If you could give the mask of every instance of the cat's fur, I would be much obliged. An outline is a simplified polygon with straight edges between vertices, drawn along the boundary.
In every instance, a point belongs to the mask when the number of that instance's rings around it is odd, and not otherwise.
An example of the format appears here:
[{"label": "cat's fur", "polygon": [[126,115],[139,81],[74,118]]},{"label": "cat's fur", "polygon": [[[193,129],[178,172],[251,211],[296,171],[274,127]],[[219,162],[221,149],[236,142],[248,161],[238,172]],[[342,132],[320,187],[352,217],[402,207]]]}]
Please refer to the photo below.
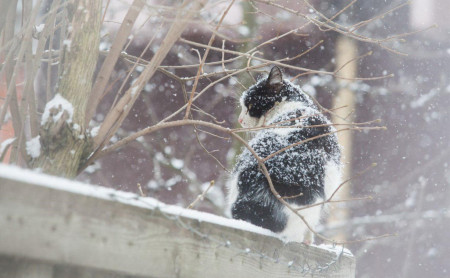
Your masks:
[{"label": "cat's fur", "polygon": [[[329,120],[321,113],[310,97],[303,92],[299,87],[282,78],[282,73],[278,67],[273,67],[268,77],[260,80],[244,92],[240,100],[242,108],[239,121],[243,127],[254,127],[274,125],[282,126],[286,128],[270,128],[257,131],[255,137],[248,143],[262,159],[285,147],[303,140],[335,131]],[[334,133],[298,145],[282,152],[270,159],[265,163],[275,188],[281,196],[293,196],[302,194],[298,197],[286,199],[292,206],[298,208],[302,206],[321,202],[330,196],[340,183],[341,176],[340,153],[336,135]],[[248,149],[244,149],[239,158],[228,183],[229,197],[232,218],[244,220],[279,233],[289,241],[311,242],[309,230],[302,220],[279,201],[271,191],[267,180],[254,157]],[[299,211],[311,227],[316,226],[320,219],[322,206],[317,206]]]}]

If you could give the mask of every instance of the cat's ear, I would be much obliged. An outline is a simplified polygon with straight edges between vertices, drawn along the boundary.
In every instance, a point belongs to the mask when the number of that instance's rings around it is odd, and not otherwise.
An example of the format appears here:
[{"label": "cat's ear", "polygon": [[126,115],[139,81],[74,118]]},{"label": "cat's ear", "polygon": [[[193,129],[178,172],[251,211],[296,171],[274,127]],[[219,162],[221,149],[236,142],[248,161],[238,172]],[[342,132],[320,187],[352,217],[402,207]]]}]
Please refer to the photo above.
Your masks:
[{"label": "cat's ear", "polygon": [[276,66],[274,66],[271,70],[269,75],[267,79],[269,85],[277,89],[277,91],[281,88],[283,84],[282,73],[280,69]]}]

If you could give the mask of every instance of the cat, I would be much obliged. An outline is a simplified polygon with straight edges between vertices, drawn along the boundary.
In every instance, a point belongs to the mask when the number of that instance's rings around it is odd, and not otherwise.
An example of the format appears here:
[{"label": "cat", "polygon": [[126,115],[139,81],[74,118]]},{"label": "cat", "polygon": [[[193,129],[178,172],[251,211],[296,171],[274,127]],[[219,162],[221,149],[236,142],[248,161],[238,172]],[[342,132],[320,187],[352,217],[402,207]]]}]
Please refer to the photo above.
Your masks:
[{"label": "cat", "polygon": [[[280,153],[269,159],[265,163],[276,191],[283,197],[293,197],[285,199],[292,207],[296,208],[324,201],[333,193],[340,184],[341,176],[340,151],[335,130],[331,123],[320,111],[311,98],[298,87],[287,80],[283,80],[282,71],[274,65],[267,78],[261,79],[244,92],[240,99],[242,110],[239,117],[239,123],[244,127],[248,128],[268,126],[272,127],[258,130],[249,144],[260,157],[264,158],[281,149],[306,139],[330,133],[330,134],[299,144]],[[228,189],[228,200],[231,210],[231,216],[236,219],[240,219],[270,230],[281,235],[285,240],[312,243],[312,234],[301,218],[280,202],[271,191],[267,180],[254,157],[248,149],[244,148],[237,161],[227,185]],[[320,221],[323,205],[319,205],[299,211],[311,227],[316,226]],[[273,127],[275,125],[285,128]]]}]

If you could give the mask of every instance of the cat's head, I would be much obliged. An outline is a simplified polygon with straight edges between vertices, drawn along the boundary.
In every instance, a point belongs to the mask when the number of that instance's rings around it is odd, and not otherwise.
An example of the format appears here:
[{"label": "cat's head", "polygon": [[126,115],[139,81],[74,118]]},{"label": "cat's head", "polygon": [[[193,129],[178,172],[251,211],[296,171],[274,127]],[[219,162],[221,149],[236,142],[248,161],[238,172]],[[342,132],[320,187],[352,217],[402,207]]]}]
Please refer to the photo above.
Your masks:
[{"label": "cat's head", "polygon": [[240,99],[240,102],[242,110],[239,117],[239,123],[244,127],[255,127],[261,124],[260,119],[276,105],[276,103],[282,101],[282,96],[281,92],[284,85],[281,71],[278,67],[274,66],[271,70],[267,78],[260,80],[246,91],[243,94]]}]

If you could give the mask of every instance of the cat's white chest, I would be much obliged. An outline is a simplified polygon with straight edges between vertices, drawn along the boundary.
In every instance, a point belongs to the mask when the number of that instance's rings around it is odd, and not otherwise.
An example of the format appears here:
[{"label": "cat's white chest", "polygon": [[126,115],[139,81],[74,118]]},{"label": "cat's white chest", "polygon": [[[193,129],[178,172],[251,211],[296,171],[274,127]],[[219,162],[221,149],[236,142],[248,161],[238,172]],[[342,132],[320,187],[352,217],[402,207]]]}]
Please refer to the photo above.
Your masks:
[{"label": "cat's white chest", "polygon": [[227,197],[227,202],[229,207],[231,208],[231,205],[235,202],[236,202],[239,192],[238,187],[238,177],[237,173],[233,173],[232,175],[226,184],[227,192],[228,192]]}]

